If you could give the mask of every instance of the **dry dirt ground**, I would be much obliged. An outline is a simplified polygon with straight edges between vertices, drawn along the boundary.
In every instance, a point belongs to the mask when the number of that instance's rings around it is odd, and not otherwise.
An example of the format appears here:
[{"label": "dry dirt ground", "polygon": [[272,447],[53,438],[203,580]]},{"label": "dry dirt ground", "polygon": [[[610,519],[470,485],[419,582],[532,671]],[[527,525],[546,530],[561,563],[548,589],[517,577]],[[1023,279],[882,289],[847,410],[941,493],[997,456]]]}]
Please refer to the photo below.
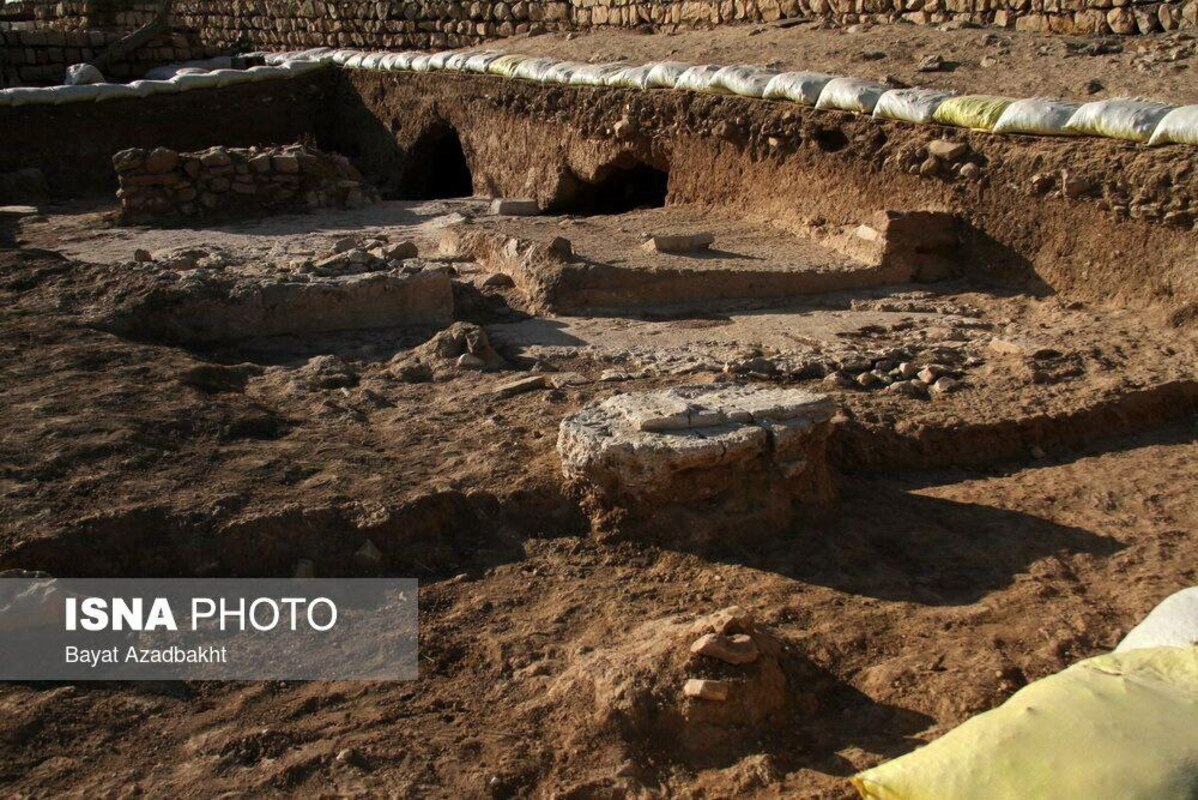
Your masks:
[{"label": "dry dirt ground", "polygon": [[[578,250],[600,253],[624,231],[640,231],[652,214],[508,223],[484,217],[480,202],[384,203],[371,210],[172,231],[114,227],[107,207],[65,207],[0,232],[16,245],[0,250],[0,565],[62,575],[287,575],[297,557],[313,557],[320,575],[363,575],[350,556],[369,537],[386,553],[383,573],[421,578],[421,678],[405,684],[314,683],[8,684],[0,687],[0,786],[11,796],[169,796],[270,795],[440,797],[851,797],[846,776],[928,741],[1036,679],[1109,648],[1161,598],[1196,581],[1198,511],[1193,332],[1138,313],[1054,296],[1032,297],[964,280],[830,295],[748,309],[529,318],[517,293],[468,263],[442,262],[455,275],[458,317],[484,326],[508,368],[480,373],[434,358],[416,383],[404,369],[435,330],[403,328],[247,340],[203,348],[115,334],[94,326],[108,308],[148,297],[146,269],[129,264],[135,247],[159,257],[203,246],[224,275],[289,273],[348,233],[413,239],[431,255],[444,225],[466,220],[531,237],[569,234]],[[842,493],[838,506],[787,531],[752,531],[712,552],[593,534],[562,485],[554,443],[562,416],[615,392],[730,378],[829,391],[840,405],[830,449]],[[694,728],[678,715],[685,668],[678,632],[696,618],[736,603],[779,640],[785,699],[762,724]],[[900,353],[919,362],[942,361],[963,381],[959,391],[934,399],[828,385],[822,372]],[[490,389],[530,369],[581,374],[566,385],[498,399]],[[993,338],[1018,344],[1017,353],[994,350]]]},{"label": "dry dirt ground", "polygon": [[[1052,37],[1010,30],[980,29],[946,30],[914,25],[853,26],[844,28],[805,24],[791,27],[738,25],[706,30],[638,34],[617,30],[512,37],[495,44],[495,50],[594,62],[626,60],[636,63],[670,60],[699,64],[752,64],[787,70],[809,70],[973,93],[990,93],[1016,97],[1049,96],[1086,100],[1120,96],[1151,96],[1179,104],[1198,102],[1198,81],[1194,81],[1196,43],[1194,33],[1179,32],[1130,37]],[[921,72],[916,67],[928,55],[939,56],[944,65],[939,71]]]}]

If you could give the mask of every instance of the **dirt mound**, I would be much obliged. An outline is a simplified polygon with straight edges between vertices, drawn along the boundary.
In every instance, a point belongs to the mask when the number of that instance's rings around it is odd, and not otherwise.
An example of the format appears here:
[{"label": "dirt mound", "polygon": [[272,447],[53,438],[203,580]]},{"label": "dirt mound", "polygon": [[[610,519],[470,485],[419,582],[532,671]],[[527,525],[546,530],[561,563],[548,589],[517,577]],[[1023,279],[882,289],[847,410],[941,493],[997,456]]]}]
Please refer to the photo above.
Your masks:
[{"label": "dirt mound", "polygon": [[578,654],[551,686],[549,697],[559,708],[578,712],[587,725],[577,736],[602,739],[613,734],[628,745],[628,752],[647,762],[647,754],[696,766],[726,765],[743,756],[765,728],[784,725],[790,716],[814,708],[818,684],[810,681],[814,671],[791,647],[754,621],[752,615],[734,606],[697,620],[672,617],[644,622],[610,646]]}]

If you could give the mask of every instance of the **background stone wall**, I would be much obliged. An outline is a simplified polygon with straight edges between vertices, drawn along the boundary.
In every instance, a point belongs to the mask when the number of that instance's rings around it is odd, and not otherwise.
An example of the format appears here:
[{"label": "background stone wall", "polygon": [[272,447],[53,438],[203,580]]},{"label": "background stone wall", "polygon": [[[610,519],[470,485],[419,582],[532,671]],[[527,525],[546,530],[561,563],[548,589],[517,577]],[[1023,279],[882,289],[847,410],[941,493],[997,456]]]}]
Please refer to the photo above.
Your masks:
[{"label": "background stone wall", "polygon": [[[0,24],[0,87],[62,83],[67,66],[91,60],[123,35],[119,29],[94,29],[63,27],[35,27],[29,22]],[[109,64],[104,71],[106,77],[122,81],[140,78],[153,66],[183,60],[206,58],[221,52],[221,47],[201,44],[195,34],[173,33],[152,40],[123,59]]]},{"label": "background stone wall", "polygon": [[[1198,27],[1198,0],[942,0],[178,0],[173,21],[178,31],[195,32],[203,44],[217,47],[277,49],[322,46],[378,48],[449,48],[467,46],[518,33],[606,26],[700,27],[737,22],[771,22],[783,19],[812,19],[844,24],[904,21],[921,24],[970,23],[1062,34],[1132,34]],[[154,5],[92,0],[26,0],[22,6],[38,25],[64,29],[97,28],[131,29],[151,19]]]}]

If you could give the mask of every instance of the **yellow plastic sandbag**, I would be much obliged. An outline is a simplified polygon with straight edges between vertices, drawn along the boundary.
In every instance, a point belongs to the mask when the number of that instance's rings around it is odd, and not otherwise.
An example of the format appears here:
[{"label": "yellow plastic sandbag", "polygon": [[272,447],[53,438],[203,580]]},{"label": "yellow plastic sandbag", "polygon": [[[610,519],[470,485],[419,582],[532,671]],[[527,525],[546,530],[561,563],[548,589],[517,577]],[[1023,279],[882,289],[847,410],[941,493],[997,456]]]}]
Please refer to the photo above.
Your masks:
[{"label": "yellow plastic sandbag", "polygon": [[943,124],[979,130],[991,131],[1007,107],[1014,102],[1013,98],[983,95],[964,95],[947,99],[937,107],[933,115],[935,121]]},{"label": "yellow plastic sandbag", "polygon": [[938,740],[910,754],[858,774],[851,781],[865,800],[1093,800],[1100,797],[1123,800],[1190,800],[1198,796],[1198,647],[1165,647],[1114,653],[1089,659],[1025,687],[997,709],[976,716]]}]

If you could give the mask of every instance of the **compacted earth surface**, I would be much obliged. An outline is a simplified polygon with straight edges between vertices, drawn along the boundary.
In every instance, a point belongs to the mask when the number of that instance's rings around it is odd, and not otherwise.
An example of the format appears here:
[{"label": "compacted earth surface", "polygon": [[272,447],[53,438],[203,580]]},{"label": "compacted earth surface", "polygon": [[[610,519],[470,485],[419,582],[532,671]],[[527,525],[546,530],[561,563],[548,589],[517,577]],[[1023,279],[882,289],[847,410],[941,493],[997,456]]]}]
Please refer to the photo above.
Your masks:
[{"label": "compacted earth surface", "polygon": [[[0,568],[95,576],[288,576],[307,558],[320,576],[408,575],[420,578],[420,679],[406,683],[9,683],[0,688],[0,783],[14,796],[202,796],[286,793],[414,797],[852,797],[848,775],[914,749],[1035,680],[1108,649],[1160,599],[1195,582],[1198,461],[1198,353],[1191,328],[1169,324],[1164,314],[952,276],[948,279],[666,307],[626,300],[620,310],[576,308],[567,316],[541,307],[518,276],[445,245],[464,229],[512,239],[512,252],[568,238],[574,263],[644,272],[847,269],[843,255],[787,233],[673,208],[588,217],[498,218],[477,198],[304,214],[195,229],[122,226],[110,202],[71,203],[0,220]],[[563,475],[556,446],[562,418],[616,394],[693,384],[757,385],[826,393],[834,402],[827,456],[839,499],[782,529],[748,527],[715,543],[664,529],[644,538],[598,522]],[[693,639],[732,614],[762,653],[749,667],[712,666],[688,656]],[[728,712],[682,693],[689,677],[744,679],[754,689]],[[639,244],[649,234],[715,231],[711,250],[689,255],[650,253]],[[402,295],[417,325],[378,317],[375,301],[380,291]],[[383,556],[359,557],[368,540]]]}]

